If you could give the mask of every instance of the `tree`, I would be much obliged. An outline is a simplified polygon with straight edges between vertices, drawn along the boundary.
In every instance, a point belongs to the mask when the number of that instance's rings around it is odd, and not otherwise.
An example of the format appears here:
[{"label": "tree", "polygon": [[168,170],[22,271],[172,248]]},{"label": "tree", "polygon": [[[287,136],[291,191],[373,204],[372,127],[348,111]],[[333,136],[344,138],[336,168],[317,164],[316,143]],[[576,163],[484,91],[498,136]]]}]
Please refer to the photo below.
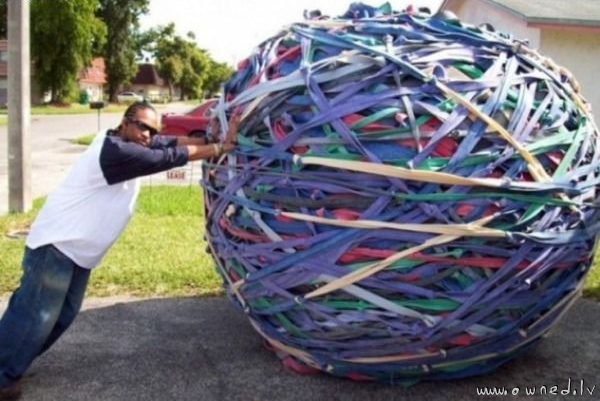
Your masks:
[{"label": "tree", "polygon": [[173,95],[173,85],[181,80],[182,75],[184,66],[182,61],[179,57],[173,56],[168,56],[161,61],[157,66],[157,70],[159,74],[166,82],[169,87],[169,98],[172,99]]},{"label": "tree", "polygon": [[137,74],[138,67],[135,56],[140,52],[140,42],[136,39],[139,35],[139,17],[149,11],[149,0],[99,0],[100,6],[97,16],[105,22],[107,29],[106,45],[103,52],[107,73],[107,86],[110,101],[115,101],[117,93],[123,84],[130,81]]},{"label": "tree", "polygon": [[78,75],[82,68],[89,64],[93,56],[94,48],[98,48],[102,42],[106,33],[106,28],[102,21],[96,18],[95,13],[98,6],[98,0],[79,0],[75,2],[68,0],[56,0],[51,2],[43,0],[31,0],[31,52],[34,68],[34,75],[39,88],[43,92],[50,90],[52,94],[52,102],[64,102],[70,100],[75,92]]},{"label": "tree", "polygon": [[174,22],[169,24],[152,29],[146,32],[144,42],[148,44],[147,50],[152,53],[155,59],[158,73],[165,81],[169,87],[170,97],[173,97],[173,87],[180,84],[185,70],[189,70],[190,68],[186,49],[187,47],[185,39],[176,34]]},{"label": "tree", "polygon": [[215,61],[209,57],[209,64],[207,76],[204,82],[204,87],[205,97],[213,97],[220,89],[221,84],[230,78],[234,71],[230,66],[225,63],[219,63]]},{"label": "tree", "polygon": [[146,32],[142,40],[147,46],[147,50],[152,53],[156,61],[157,69],[162,78],[168,83],[172,94],[173,85],[179,86],[182,100],[186,97],[193,98],[201,98],[204,90],[203,86],[209,74],[210,59],[206,52],[197,46],[194,35],[190,32],[184,38],[175,33],[175,26],[172,22],[166,26],[157,28]]},{"label": "tree", "polygon": [[184,48],[184,55],[187,62],[185,63],[179,83],[181,91],[181,100],[185,100],[185,97],[192,98],[201,98],[203,94],[203,85],[208,71],[209,63],[208,56],[192,42],[186,42]]},{"label": "tree", "polygon": [[169,97],[173,99],[173,87],[180,81],[183,71],[184,65],[184,61],[179,53],[178,45],[175,32],[175,25],[172,23],[146,31],[137,39],[144,50],[152,54],[156,61],[156,68],[158,73],[165,81],[169,88]]}]

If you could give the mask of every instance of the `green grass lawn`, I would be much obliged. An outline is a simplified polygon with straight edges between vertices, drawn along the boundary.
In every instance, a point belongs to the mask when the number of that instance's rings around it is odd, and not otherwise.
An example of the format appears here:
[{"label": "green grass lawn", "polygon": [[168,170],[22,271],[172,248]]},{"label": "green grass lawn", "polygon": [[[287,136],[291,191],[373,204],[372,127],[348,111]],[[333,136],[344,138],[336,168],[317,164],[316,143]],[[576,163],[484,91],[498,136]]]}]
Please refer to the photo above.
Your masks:
[{"label": "green grass lawn", "polygon": [[[202,200],[200,187],[195,186],[150,186],[142,189],[135,213],[129,225],[98,267],[92,272],[88,295],[105,296],[129,294],[142,296],[157,295],[169,296],[215,294],[221,292],[221,281],[213,266],[212,258],[204,252],[206,245],[202,238],[204,226],[202,214]],[[24,239],[10,239],[5,234],[17,231],[30,223],[43,203],[43,199],[37,199],[31,212],[24,214],[13,214],[0,217],[0,256],[0,294],[11,291],[17,284],[20,274],[20,265],[24,243]],[[600,300],[600,260],[597,256],[594,267],[588,276],[584,293],[587,297]]]},{"label": "green grass lawn", "polygon": [[[157,295],[195,295],[216,294],[221,292],[221,281],[213,266],[212,258],[204,252],[206,245],[202,238],[204,223],[202,216],[202,201],[200,188],[196,186],[153,186],[142,189],[135,214],[122,235],[109,251],[100,265],[93,270],[87,294],[94,296],[106,296],[127,294],[140,296]],[[44,200],[36,200],[34,210],[26,214],[14,214],[7,216],[0,216],[0,229],[3,235],[0,241],[0,294],[10,291],[17,285],[20,274],[20,265],[24,243],[24,239],[8,239],[5,234],[25,226],[31,221]]]},{"label": "green grass lawn", "polygon": [[69,141],[73,144],[83,145],[87,146],[90,145],[94,138],[96,134],[97,133],[88,133],[90,134],[85,134],[72,139]]},{"label": "green grass lawn", "polygon": [[594,263],[592,269],[588,275],[583,293],[585,297],[594,299],[600,302],[600,269],[599,265],[600,263],[600,259],[597,252],[595,256]]}]

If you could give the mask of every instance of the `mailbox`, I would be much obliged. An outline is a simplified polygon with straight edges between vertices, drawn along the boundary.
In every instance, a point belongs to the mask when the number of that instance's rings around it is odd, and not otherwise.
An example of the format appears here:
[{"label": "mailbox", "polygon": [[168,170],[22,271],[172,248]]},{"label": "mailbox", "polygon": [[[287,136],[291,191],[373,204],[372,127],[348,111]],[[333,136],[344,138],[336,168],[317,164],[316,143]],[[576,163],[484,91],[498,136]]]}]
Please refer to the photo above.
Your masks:
[{"label": "mailbox", "polygon": [[100,119],[101,109],[102,109],[108,105],[108,103],[103,101],[95,101],[89,103],[90,109],[96,109],[98,112],[98,122],[97,126],[99,132],[101,129]]},{"label": "mailbox", "polygon": [[95,101],[89,103],[90,109],[98,109],[98,110],[103,108],[106,107],[106,102],[102,101]]}]

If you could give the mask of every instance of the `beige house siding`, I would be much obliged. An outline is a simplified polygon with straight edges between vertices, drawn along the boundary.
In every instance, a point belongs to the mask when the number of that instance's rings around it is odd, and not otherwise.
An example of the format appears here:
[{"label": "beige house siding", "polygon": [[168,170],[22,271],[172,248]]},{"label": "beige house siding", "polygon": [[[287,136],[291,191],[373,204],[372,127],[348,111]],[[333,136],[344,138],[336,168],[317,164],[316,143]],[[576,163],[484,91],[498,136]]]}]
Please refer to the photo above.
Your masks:
[{"label": "beige house siding", "polygon": [[515,38],[521,40],[527,39],[531,47],[538,48],[540,43],[540,34],[539,29],[528,27],[525,21],[519,18],[514,14],[494,6],[484,1],[460,0],[450,0],[445,3],[445,9],[451,10],[458,16],[460,20],[475,25],[479,25],[485,23],[489,23],[497,30],[509,33]]},{"label": "beige house siding", "polygon": [[600,123],[600,32],[591,33],[588,31],[559,29],[549,30],[545,29],[541,31],[541,44],[540,49],[541,53],[548,55],[557,63],[564,66],[571,71],[581,85],[581,92],[586,99],[592,106],[592,110],[595,114],[595,120]]}]

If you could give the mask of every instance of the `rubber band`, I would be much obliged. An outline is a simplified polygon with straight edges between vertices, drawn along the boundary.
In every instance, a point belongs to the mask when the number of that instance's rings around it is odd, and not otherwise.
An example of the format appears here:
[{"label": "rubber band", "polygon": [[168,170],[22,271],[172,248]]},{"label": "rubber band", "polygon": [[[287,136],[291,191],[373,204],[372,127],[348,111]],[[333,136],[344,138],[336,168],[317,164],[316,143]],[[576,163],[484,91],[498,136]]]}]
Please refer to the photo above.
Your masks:
[{"label": "rubber band", "polygon": [[341,18],[306,13],[314,18],[290,25],[258,46],[227,83],[213,113],[225,133],[230,115],[241,114],[237,147],[232,152],[202,164],[207,239],[230,298],[246,312],[252,325],[288,367],[300,373],[324,372],[356,380],[373,380],[410,385],[422,380],[446,380],[487,373],[536,345],[579,296],[585,275],[589,271],[600,226],[597,198],[600,181],[600,136],[588,106],[572,74],[506,33],[471,26],[443,14],[435,17],[420,11],[393,12],[388,4],[375,8],[355,2]]}]

